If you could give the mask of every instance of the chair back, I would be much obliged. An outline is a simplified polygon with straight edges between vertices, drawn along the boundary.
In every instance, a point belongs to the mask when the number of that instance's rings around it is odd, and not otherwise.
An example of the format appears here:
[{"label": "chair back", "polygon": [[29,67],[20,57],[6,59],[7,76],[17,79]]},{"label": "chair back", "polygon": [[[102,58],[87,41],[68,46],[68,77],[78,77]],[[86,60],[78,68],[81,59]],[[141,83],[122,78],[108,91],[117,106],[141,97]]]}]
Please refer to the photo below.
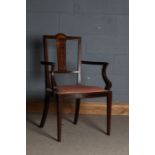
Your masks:
[{"label": "chair back", "polygon": [[[52,39],[55,40],[56,51],[57,59],[57,70],[56,68],[55,73],[59,73],[57,74],[64,73],[62,74],[67,73],[77,74],[77,83],[81,83],[81,37],[77,36],[68,36],[62,33],[59,33],[55,35],[44,35],[43,38],[44,57],[44,61],[48,62],[49,61],[49,53],[48,40]],[[67,65],[66,46],[67,41],[69,41],[70,40],[76,40],[78,43],[77,52],[78,50],[77,56],[78,54],[77,66],[77,70],[71,71],[67,69]],[[51,80],[49,74],[51,71],[49,66],[45,65],[45,77],[47,82],[46,83],[46,87],[50,87],[51,85]]]}]

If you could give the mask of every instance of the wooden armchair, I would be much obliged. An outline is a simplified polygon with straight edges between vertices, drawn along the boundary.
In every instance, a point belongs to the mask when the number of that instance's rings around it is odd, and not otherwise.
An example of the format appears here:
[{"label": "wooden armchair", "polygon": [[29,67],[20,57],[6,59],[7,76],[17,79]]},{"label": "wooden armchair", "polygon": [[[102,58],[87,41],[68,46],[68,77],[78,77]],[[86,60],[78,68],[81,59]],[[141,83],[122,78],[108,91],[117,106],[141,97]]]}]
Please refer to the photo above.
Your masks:
[{"label": "wooden armchair", "polygon": [[[44,53],[44,61],[40,62],[45,66],[45,76],[46,86],[45,101],[43,113],[40,125],[40,127],[43,127],[45,123],[47,117],[49,105],[49,100],[51,96],[55,96],[56,100],[57,118],[57,139],[60,143],[61,139],[61,135],[62,111],[62,105],[65,98],[71,98],[76,100],[75,110],[74,123],[75,124],[77,124],[79,115],[80,105],[80,99],[83,98],[104,97],[106,97],[107,101],[107,135],[110,135],[111,116],[112,98],[112,91],[110,91],[110,89],[112,85],[111,81],[107,78],[106,71],[108,64],[107,62],[102,62],[82,61],[81,58],[81,37],[77,36],[67,36],[64,34],[58,33],[60,34],[52,35],[44,35],[43,37]],[[103,79],[105,82],[105,88],[94,86],[81,85],[81,64],[98,65],[102,65],[102,75]],[[73,71],[68,71],[66,67],[66,41],[68,41],[69,40],[77,40],[78,42],[78,65],[77,70]],[[73,85],[57,85],[55,79],[55,74],[63,74],[61,73],[72,74],[77,74],[77,84]],[[58,68],[56,71],[54,62],[50,62],[48,56],[48,49],[47,40],[50,39],[55,39],[56,41],[57,57]]]}]

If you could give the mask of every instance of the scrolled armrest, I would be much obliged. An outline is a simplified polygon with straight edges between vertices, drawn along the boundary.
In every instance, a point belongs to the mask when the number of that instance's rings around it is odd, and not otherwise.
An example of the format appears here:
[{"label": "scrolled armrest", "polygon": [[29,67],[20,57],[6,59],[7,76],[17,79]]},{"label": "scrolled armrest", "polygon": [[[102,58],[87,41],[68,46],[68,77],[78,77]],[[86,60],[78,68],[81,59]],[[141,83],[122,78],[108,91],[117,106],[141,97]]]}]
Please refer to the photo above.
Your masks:
[{"label": "scrolled armrest", "polygon": [[105,62],[101,62],[89,61],[81,61],[83,65],[84,64],[95,65],[105,65],[109,63]]},{"label": "scrolled armrest", "polygon": [[102,76],[105,83],[106,84],[105,89],[110,90],[111,86],[112,88],[112,83],[107,76],[106,70],[108,65],[110,64],[106,62],[101,62],[87,61],[81,61],[82,64],[95,65],[102,65]]},{"label": "scrolled armrest", "polygon": [[53,62],[43,61],[39,62],[44,65],[48,65],[55,66],[55,63]]}]

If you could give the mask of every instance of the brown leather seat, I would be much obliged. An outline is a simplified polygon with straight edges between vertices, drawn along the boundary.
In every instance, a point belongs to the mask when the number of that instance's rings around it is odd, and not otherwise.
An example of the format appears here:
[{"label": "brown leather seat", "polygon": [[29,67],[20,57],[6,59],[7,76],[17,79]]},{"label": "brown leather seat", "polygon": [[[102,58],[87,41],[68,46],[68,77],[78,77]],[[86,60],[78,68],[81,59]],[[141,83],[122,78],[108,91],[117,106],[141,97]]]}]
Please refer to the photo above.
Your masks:
[{"label": "brown leather seat", "polygon": [[100,92],[104,92],[109,90],[106,90],[100,87],[94,86],[79,85],[60,85],[56,87],[56,90],[57,94],[64,94],[79,93],[87,93]]}]

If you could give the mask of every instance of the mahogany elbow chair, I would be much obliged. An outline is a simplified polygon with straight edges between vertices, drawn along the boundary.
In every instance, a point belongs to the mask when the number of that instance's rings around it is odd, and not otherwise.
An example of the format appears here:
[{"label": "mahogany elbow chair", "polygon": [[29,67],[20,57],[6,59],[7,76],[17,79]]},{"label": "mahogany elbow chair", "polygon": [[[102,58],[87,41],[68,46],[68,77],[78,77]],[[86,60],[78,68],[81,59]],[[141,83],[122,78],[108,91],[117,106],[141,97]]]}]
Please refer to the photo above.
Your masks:
[{"label": "mahogany elbow chair", "polygon": [[[74,123],[75,124],[77,124],[79,115],[80,105],[80,99],[85,98],[102,97],[106,97],[107,101],[107,135],[110,135],[111,123],[111,119],[112,97],[112,91],[109,89],[113,86],[111,82],[107,77],[106,71],[108,64],[107,62],[102,62],[82,61],[81,58],[81,37],[77,36],[68,36],[64,34],[60,33],[59,33],[55,35],[44,35],[43,37],[44,57],[44,61],[40,62],[45,66],[45,79],[46,85],[45,96],[45,100],[43,112],[42,117],[40,124],[41,129],[44,125],[47,117],[49,107],[50,97],[53,96],[56,98],[57,120],[57,139],[60,143],[61,139],[62,117],[62,103],[65,98],[71,98],[76,100],[75,110]],[[89,86],[81,84],[81,64],[96,65],[102,65],[102,76],[105,83],[105,88],[94,86]],[[69,40],[77,40],[78,42],[78,66],[76,71],[68,71],[66,67],[66,41],[68,41]],[[61,74],[63,73],[68,74],[70,73],[77,74],[77,83],[74,85],[57,85],[56,82],[55,78],[55,74]],[[54,62],[50,62],[49,60],[48,53],[48,47],[47,40],[50,39],[55,39],[56,41],[57,61],[58,69],[55,69],[55,65]]]}]

